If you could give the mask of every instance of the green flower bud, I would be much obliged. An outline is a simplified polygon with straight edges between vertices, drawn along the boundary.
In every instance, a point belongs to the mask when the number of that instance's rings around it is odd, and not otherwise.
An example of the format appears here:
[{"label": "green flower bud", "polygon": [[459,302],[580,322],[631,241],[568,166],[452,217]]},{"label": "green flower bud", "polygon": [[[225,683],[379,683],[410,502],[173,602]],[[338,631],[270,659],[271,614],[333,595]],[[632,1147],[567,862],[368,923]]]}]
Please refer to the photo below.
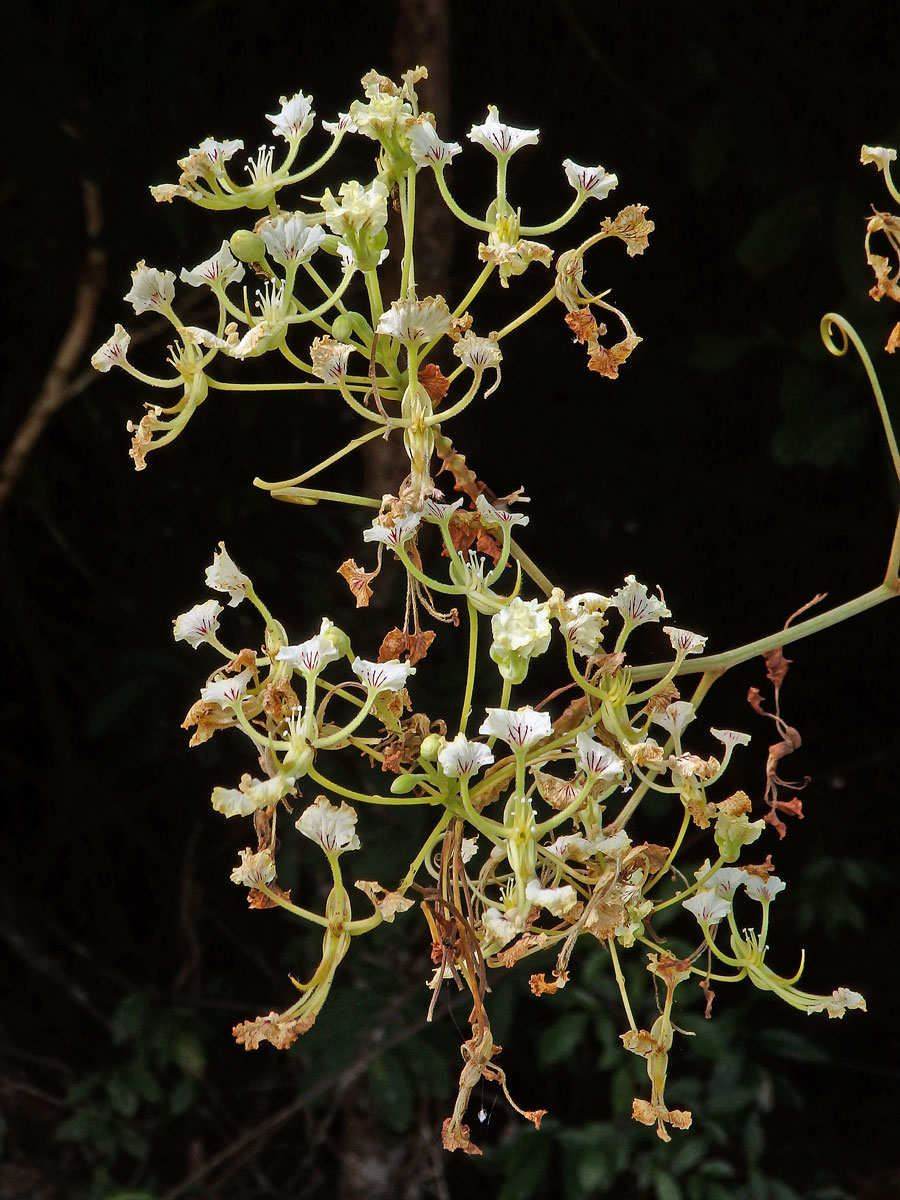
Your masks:
[{"label": "green flower bud", "polygon": [[422,775],[410,774],[404,774],[396,777],[391,784],[390,791],[392,795],[408,795],[414,790],[419,783],[425,781],[426,777]]},{"label": "green flower bud", "polygon": [[257,263],[265,260],[266,247],[262,238],[250,230],[238,229],[230,238],[230,247],[232,252],[238,260],[248,263]]},{"label": "green flower bud", "polygon": [[431,733],[422,741],[420,749],[420,758],[429,761],[436,761],[441,750],[445,743],[445,739],[439,734]]}]

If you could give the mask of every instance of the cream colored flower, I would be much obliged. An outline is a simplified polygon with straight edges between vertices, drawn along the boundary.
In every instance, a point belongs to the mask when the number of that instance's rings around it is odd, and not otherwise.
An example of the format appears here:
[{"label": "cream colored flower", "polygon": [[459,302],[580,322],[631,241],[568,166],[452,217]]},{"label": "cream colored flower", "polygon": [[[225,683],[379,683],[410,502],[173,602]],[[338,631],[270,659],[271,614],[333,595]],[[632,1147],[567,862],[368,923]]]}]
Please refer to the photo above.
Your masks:
[{"label": "cream colored flower", "polygon": [[340,807],[333,806],[324,795],[320,795],[301,815],[295,824],[297,829],[305,836],[316,842],[329,854],[339,854],[349,850],[356,850],[360,848],[360,841],[355,832],[357,812],[343,800]]},{"label": "cream colored flower", "polygon": [[194,649],[214,636],[219,626],[218,618],[224,609],[214,598],[197,605],[190,610],[177,616],[173,623],[174,629],[173,636],[176,641],[186,640]]}]

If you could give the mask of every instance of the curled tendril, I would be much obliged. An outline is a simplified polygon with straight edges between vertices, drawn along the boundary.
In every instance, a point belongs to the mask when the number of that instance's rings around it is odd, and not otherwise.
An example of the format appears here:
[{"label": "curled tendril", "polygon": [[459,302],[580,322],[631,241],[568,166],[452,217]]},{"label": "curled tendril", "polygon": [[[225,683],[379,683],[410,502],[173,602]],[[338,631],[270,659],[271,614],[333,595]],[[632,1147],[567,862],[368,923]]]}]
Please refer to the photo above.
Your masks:
[{"label": "curled tendril", "polygon": [[[878,377],[869,355],[855,328],[841,315],[834,313],[826,313],[822,318],[820,324],[820,335],[828,352],[838,357],[846,355],[851,342],[859,357],[866,372],[869,382],[880,416],[896,476],[900,483],[900,454]],[[833,334],[836,327],[840,334],[840,343],[836,342]]]}]

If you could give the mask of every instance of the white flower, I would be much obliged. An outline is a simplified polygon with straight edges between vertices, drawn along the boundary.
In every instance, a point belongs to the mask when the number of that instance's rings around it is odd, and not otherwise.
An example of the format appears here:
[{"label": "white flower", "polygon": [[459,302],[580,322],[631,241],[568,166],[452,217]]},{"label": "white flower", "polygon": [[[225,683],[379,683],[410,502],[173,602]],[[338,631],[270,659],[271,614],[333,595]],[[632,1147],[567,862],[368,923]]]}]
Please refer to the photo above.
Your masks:
[{"label": "white flower", "polygon": [[491,657],[495,660],[513,654],[525,657],[532,657],[544,653],[548,648],[552,631],[547,602],[541,603],[534,599],[525,601],[516,596],[494,615],[491,622],[493,638]]},{"label": "white flower", "polygon": [[252,677],[252,672],[250,668],[246,668],[238,674],[219,679],[201,689],[201,699],[208,703],[215,703],[225,707],[240,702]]},{"label": "white flower", "polygon": [[729,750],[738,745],[747,745],[751,739],[751,735],[731,730],[722,730],[710,727],[710,732],[716,739],[721,741]]},{"label": "white flower", "polygon": [[538,880],[534,877],[526,886],[525,892],[526,898],[531,904],[546,908],[553,916],[562,916],[574,906],[577,900],[577,895],[573,887],[569,885],[553,888],[542,888]]},{"label": "white flower", "polygon": [[486,765],[494,762],[494,756],[488,747],[481,743],[468,740],[461,732],[439,752],[438,759],[443,773],[451,778],[467,777]]},{"label": "white flower", "polygon": [[608,782],[621,775],[624,769],[624,763],[611,749],[592,737],[584,731],[575,737],[578,762],[587,774],[603,779]]},{"label": "white flower", "polygon": [[607,623],[603,614],[609,604],[609,599],[597,593],[587,592],[577,594],[568,599],[564,599],[561,590],[556,590],[551,607],[560,621],[561,631],[576,653],[586,656],[594,655],[602,645],[602,631]]},{"label": "white flower", "polygon": [[866,1012],[866,1001],[861,994],[845,987],[840,987],[834,990],[830,997],[824,997],[818,1002],[811,1004],[807,1007],[807,1014],[825,1011],[829,1018],[841,1019],[846,1011],[852,1009],[859,1009]]},{"label": "white flower", "polygon": [[718,924],[722,919],[726,918],[731,910],[731,902],[718,895],[714,889],[708,888],[703,888],[690,898],[682,902],[682,906],[692,913],[703,927]]},{"label": "white flower", "polygon": [[680,628],[668,626],[663,628],[663,632],[668,635],[673,648],[676,652],[684,655],[700,653],[704,650],[707,640],[706,636],[696,634]]},{"label": "white flower", "polygon": [[249,816],[260,809],[273,806],[292,788],[294,780],[291,776],[280,775],[262,780],[255,779],[248,774],[243,774],[239,789],[214,788],[211,797],[212,808],[228,817],[237,816]]},{"label": "white flower", "polygon": [[290,213],[268,218],[257,226],[257,230],[274,260],[284,267],[308,261],[326,239],[327,235],[322,226],[318,224],[308,225],[301,213]]},{"label": "white flower", "polygon": [[721,867],[707,879],[704,886],[713,889],[720,898],[730,900],[741,885],[745,883],[750,877],[747,871],[738,867]]},{"label": "white flower", "polygon": [[662,601],[648,595],[645,585],[636,582],[634,574],[626,576],[624,587],[617,589],[610,600],[610,604],[618,609],[625,621],[633,626],[651,621],[655,622],[663,618],[671,617],[671,613]]},{"label": "white flower", "polygon": [[257,887],[262,883],[269,883],[275,878],[276,869],[271,850],[266,849],[254,854],[250,848],[240,850],[241,861],[238,867],[233,870],[230,877],[232,882],[253,888]]},{"label": "white flower", "polygon": [[863,145],[861,149],[860,162],[864,165],[872,164],[877,166],[879,170],[884,171],[889,164],[897,159],[897,149]]},{"label": "white flower", "polygon": [[676,701],[666,706],[665,712],[653,712],[652,720],[663,727],[674,736],[679,737],[687,725],[695,719],[696,714],[693,705],[687,701]]},{"label": "white flower", "polygon": [[186,640],[194,649],[214,636],[218,628],[218,618],[224,609],[214,598],[197,605],[190,610],[177,616],[173,622],[174,630],[174,641]]},{"label": "white flower", "polygon": [[453,157],[461,151],[461,147],[457,142],[446,143],[439,138],[432,123],[421,118],[407,129],[411,156],[416,164],[421,167],[434,166],[442,166],[451,161]]},{"label": "white flower", "polygon": [[607,837],[602,838],[596,845],[597,851],[607,857],[622,858],[631,848],[632,842],[627,832],[623,829]]},{"label": "white flower", "polygon": [[130,302],[137,314],[147,311],[158,311],[168,308],[174,297],[174,288],[175,274],[170,271],[161,272],[154,268],[148,268],[142,259],[132,273],[132,288],[123,298]]},{"label": "white flower", "polygon": [[492,368],[496,373],[495,381],[484,394],[484,398],[488,397],[499,387],[501,380],[500,364],[502,360],[502,354],[495,334],[485,337],[478,336],[469,331],[453,346],[453,353],[476,375],[476,380],[480,378],[485,369]]},{"label": "white flower", "polygon": [[332,805],[325,796],[321,795],[301,815],[295,824],[297,829],[305,836],[316,842],[328,853],[338,854],[348,850],[360,849],[360,841],[355,832],[357,812],[347,802],[342,802],[339,808]]},{"label": "white flower", "polygon": [[229,607],[235,607],[244,599],[252,585],[250,580],[236,565],[225,548],[224,542],[220,542],[218,551],[214,553],[213,563],[206,569],[205,578],[207,586],[214,590],[226,592],[230,595]]},{"label": "white flower", "polygon": [[223,240],[220,250],[190,271],[183,267],[180,273],[180,280],[192,286],[212,285],[219,281],[224,287],[233,282],[240,282],[244,276],[244,266],[234,258],[227,240]]},{"label": "white flower", "polygon": [[113,335],[92,355],[91,364],[97,371],[105,373],[115,366],[123,366],[127,360],[127,350],[130,343],[130,335],[121,324],[116,323]]},{"label": "white flower", "polygon": [[496,950],[502,948],[521,932],[524,926],[515,910],[511,910],[509,914],[501,914],[497,909],[490,907],[483,910],[482,923],[485,931],[489,936],[489,943]]},{"label": "white flower", "polygon": [[329,336],[315,337],[310,349],[312,370],[315,375],[326,383],[336,384],[346,376],[349,355],[357,348],[349,344],[337,342]]},{"label": "white flower", "polygon": [[381,180],[376,179],[367,190],[356,181],[347,181],[339,188],[340,204],[334,197],[329,189],[325,190],[322,200],[326,223],[331,231],[339,236],[359,236],[364,233],[371,237],[385,227],[387,222],[387,203],[388,189]]},{"label": "white flower", "polygon": [[299,92],[289,99],[283,96],[278,99],[282,109],[278,114],[272,115],[267,114],[267,118],[273,125],[275,133],[287,141],[299,140],[307,134],[312,126],[315,115],[311,108],[313,96],[305,96]]},{"label": "white flower", "polygon": [[297,645],[281,647],[276,656],[277,661],[285,661],[305,675],[315,675],[329,662],[338,659],[341,655],[329,633],[333,626],[327,618],[323,618],[319,634]]},{"label": "white flower", "polygon": [[497,106],[489,105],[486,121],[480,125],[474,125],[467,136],[470,140],[482,146],[499,158],[507,158],[523,146],[537,144],[539,135],[539,129],[528,130],[509,126],[500,122]]},{"label": "white flower", "polygon": [[552,726],[549,714],[537,711],[530,707],[526,706],[515,710],[509,710],[497,708],[488,708],[486,718],[480,727],[479,732],[486,735],[498,737],[514,748],[527,749],[551,734]]},{"label": "white flower", "polygon": [[401,94],[381,91],[378,81],[373,81],[364,88],[368,101],[354,100],[350,106],[350,116],[355,124],[358,132],[374,140],[380,140],[398,129],[402,131],[408,119],[412,117],[412,109],[408,102],[404,101]]},{"label": "white flower", "polygon": [[392,526],[388,526],[375,522],[368,528],[363,531],[363,540],[367,542],[380,542],[392,547],[400,545],[409,539],[416,531],[421,520],[421,513],[410,513],[405,516],[396,518]]},{"label": "white flower", "polygon": [[389,309],[383,313],[376,328],[377,333],[395,338],[407,345],[431,341],[446,334],[450,328],[452,319],[444,297],[426,297],[423,301],[409,300],[394,301]]},{"label": "white flower", "polygon": [[391,660],[382,663],[363,660],[357,656],[350,667],[365,685],[374,692],[385,691],[397,692],[404,687],[410,675],[416,673],[416,668],[405,662],[398,660]]},{"label": "white flower", "polygon": [[476,508],[484,523],[490,526],[497,526],[510,528],[517,524],[524,526],[528,524],[530,519],[527,515],[494,506],[486,499],[482,492],[476,497]]},{"label": "white flower", "polygon": [[178,160],[178,164],[182,169],[181,183],[183,184],[196,178],[198,174],[217,176],[223,173],[224,165],[239,150],[244,148],[243,140],[218,141],[212,138],[206,138],[201,142],[199,147],[190,149],[188,157]]},{"label": "white flower", "polygon": [[348,132],[358,132],[357,126],[348,113],[339,113],[337,121],[331,122],[322,121],[322,128],[334,136]]},{"label": "white flower", "polygon": [[602,200],[606,199],[610,191],[614,189],[618,183],[617,175],[606,172],[602,166],[590,167],[579,166],[569,159],[565,159],[563,163],[567,179],[570,184],[581,197],[592,197]]},{"label": "white flower", "polygon": [[451,504],[440,503],[432,497],[427,497],[421,513],[422,518],[426,520],[433,520],[438,522],[442,522],[448,519],[463,503],[463,497]]},{"label": "white flower", "polygon": [[786,888],[787,884],[775,875],[770,875],[764,879],[757,875],[750,875],[744,884],[747,895],[761,903],[768,903],[778,894]]}]

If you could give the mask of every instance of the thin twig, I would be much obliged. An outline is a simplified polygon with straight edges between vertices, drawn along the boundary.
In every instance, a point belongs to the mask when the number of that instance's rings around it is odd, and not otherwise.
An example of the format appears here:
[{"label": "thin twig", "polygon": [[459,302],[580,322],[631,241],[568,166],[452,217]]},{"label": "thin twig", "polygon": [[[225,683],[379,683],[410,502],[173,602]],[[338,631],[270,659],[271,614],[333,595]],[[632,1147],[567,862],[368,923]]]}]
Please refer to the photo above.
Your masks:
[{"label": "thin twig", "polygon": [[[16,432],[0,464],[0,509],[7,500],[50,419],[74,393],[72,376],[89,346],[99,302],[105,284],[107,256],[105,250],[95,244],[102,228],[102,210],[99,190],[90,180],[82,180],[82,186],[86,231],[89,244],[78,278],[72,316],[36,399]],[[85,385],[79,375],[79,391]]]}]

